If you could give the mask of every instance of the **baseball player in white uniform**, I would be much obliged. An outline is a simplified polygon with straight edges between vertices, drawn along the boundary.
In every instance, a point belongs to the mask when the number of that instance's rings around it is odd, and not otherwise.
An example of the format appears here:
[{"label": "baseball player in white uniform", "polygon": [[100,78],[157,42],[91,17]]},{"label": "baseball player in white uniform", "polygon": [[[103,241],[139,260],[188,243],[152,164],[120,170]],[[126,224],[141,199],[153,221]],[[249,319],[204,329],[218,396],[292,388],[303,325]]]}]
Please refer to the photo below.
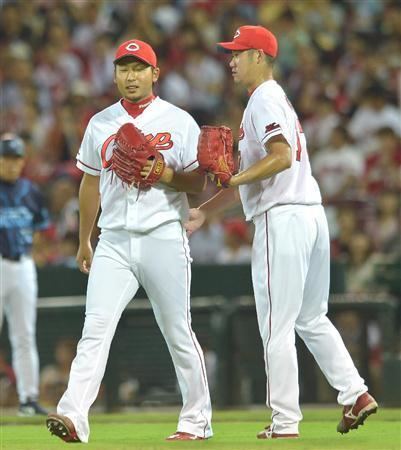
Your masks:
[{"label": "baseball player in white uniform", "polygon": [[[338,402],[344,406],[343,417],[337,428],[341,434],[358,427],[368,415],[376,411],[378,403],[368,394],[364,380],[360,377],[338,332],[326,316],[329,291],[329,239],[327,223],[318,186],[311,173],[305,138],[296,113],[280,85],[273,79],[272,64],[278,49],[276,38],[270,31],[260,26],[242,26],[236,32],[232,42],[223,42],[218,45],[232,53],[230,67],[235,82],[240,82],[248,89],[249,101],[244,112],[239,134],[240,171],[229,180],[229,186],[238,187],[247,221],[254,221],[255,227],[252,255],[252,276],[259,328],[263,343],[267,385],[267,406],[272,409],[271,424],[258,434],[257,438],[294,438],[300,436],[298,427],[302,417],[299,405],[298,368],[295,342],[295,331],[305,342],[330,384],[339,391]],[[236,201],[236,190],[226,189],[192,212],[186,227],[190,233],[199,228],[207,215],[227,208]]]},{"label": "baseball player in white uniform", "polygon": [[[138,40],[130,40],[120,45],[115,56],[115,80],[122,99],[94,116],[89,123],[77,156],[77,166],[85,173],[80,188],[80,243],[77,260],[81,270],[89,274],[84,330],[71,369],[68,387],[57,407],[57,414],[49,414],[47,422],[49,431],[67,442],[88,442],[89,434],[88,412],[98,393],[105,369],[112,338],[123,310],[135,295],[140,285],[145,289],[153,308],[156,319],[171,354],[182,395],[183,405],[179,418],[177,430],[167,440],[194,440],[210,438],[212,434],[211,419],[211,405],[202,350],[191,327],[190,300],[191,262],[188,242],[183,222],[188,216],[189,209],[186,192],[202,192],[206,180],[197,170],[197,146],[199,127],[188,113],[153,95],[153,86],[159,75],[156,56],[149,44]],[[163,154],[167,166],[157,184],[146,190],[126,187],[109,169],[114,137],[118,129],[125,123],[132,123],[141,130],[152,145]],[[101,211],[98,224],[102,232],[93,257],[90,236],[100,205]]]}]

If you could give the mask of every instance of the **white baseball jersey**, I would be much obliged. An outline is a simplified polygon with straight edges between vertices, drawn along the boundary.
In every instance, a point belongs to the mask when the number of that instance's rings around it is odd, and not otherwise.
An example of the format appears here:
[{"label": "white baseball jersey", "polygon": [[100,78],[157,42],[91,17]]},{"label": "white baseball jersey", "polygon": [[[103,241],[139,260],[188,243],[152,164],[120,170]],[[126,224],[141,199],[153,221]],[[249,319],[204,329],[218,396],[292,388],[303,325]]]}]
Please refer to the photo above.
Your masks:
[{"label": "white baseball jersey", "polygon": [[240,194],[247,221],[278,204],[302,204],[309,205],[321,203],[321,197],[318,185],[312,175],[306,147],[306,141],[296,113],[280,85],[275,80],[268,80],[257,87],[250,97],[246,108],[244,112],[240,130],[239,142],[240,162],[240,171],[245,170],[266,156],[265,144],[274,136],[281,134],[285,137],[292,150],[292,167],[270,178],[250,184],[240,186]]},{"label": "white baseball jersey", "polygon": [[337,331],[326,315],[329,290],[329,238],[327,222],[321,202],[321,195],[316,181],[312,176],[304,136],[296,114],[281,87],[272,79],[260,85],[252,94],[244,113],[239,147],[241,159],[240,170],[246,169],[266,156],[265,143],[274,136],[282,134],[292,149],[292,166],[270,178],[240,187],[240,193],[247,219],[253,219],[255,230],[252,253],[252,277],[259,328],[263,343],[266,374],[266,403],[272,410],[272,431],[281,434],[298,434],[298,425],[302,415],[299,405],[298,369],[295,342],[295,331],[303,340],[331,385],[339,391],[338,402],[343,405],[353,404],[361,393],[368,391],[364,381],[359,375]]},{"label": "white baseball jersey", "polygon": [[312,166],[316,177],[318,181],[323,195],[332,196],[336,195],[342,190],[344,185],[348,180],[350,176],[358,178],[362,177],[365,167],[365,162],[363,154],[355,147],[348,145],[344,145],[343,147],[336,149],[329,148],[317,153],[316,157],[312,160]]},{"label": "white baseball jersey", "polygon": [[131,122],[144,133],[148,141],[162,153],[168,166],[175,171],[192,171],[197,168],[197,143],[200,130],[193,118],[185,111],[157,97],[138,117],[134,118],[127,112],[120,101],[98,113],[90,120],[77,156],[77,167],[91,175],[100,176],[101,214],[98,224],[101,229],[116,230],[123,229],[128,231],[145,232],[167,222],[186,219],[189,209],[186,193],[179,192],[166,186],[156,185],[151,189],[141,190],[125,187],[110,169],[110,162],[115,135],[122,124]]},{"label": "white baseball jersey", "polygon": [[126,187],[112,171],[110,164],[115,136],[119,128],[126,123],[132,123],[142,131],[150,144],[163,153],[167,165],[175,171],[193,171],[197,166],[197,147],[199,128],[191,116],[184,111],[157,97],[145,103],[141,102],[129,113],[122,102],[117,102],[94,116],[88,125],[77,159],[77,166],[86,173],[100,177],[101,215],[98,224],[102,230],[94,255],[89,274],[84,329],[71,369],[68,387],[57,407],[58,414],[65,415],[72,421],[81,442],[88,442],[90,431],[88,415],[91,406],[97,397],[106,366],[109,351],[113,336],[123,310],[134,297],[140,285],[144,288],[154,311],[155,317],[169,349],[182,395],[183,406],[181,410],[176,430],[207,438],[212,436],[211,418],[212,412],[203,352],[191,327],[190,298],[191,267],[190,251],[185,230],[182,223],[188,213],[187,193],[179,192],[165,185],[157,184],[146,190]]}]

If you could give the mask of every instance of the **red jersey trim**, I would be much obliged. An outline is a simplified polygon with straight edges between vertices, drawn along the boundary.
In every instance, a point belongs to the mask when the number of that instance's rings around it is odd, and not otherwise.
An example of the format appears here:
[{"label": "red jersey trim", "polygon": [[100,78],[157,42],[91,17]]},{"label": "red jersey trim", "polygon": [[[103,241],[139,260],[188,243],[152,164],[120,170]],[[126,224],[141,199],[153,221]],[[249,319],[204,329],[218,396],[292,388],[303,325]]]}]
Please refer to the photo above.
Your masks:
[{"label": "red jersey trim", "polygon": [[269,227],[267,211],[265,213],[265,224],[266,246],[266,262],[267,274],[266,272],[267,280],[268,308],[268,326],[269,330],[266,344],[265,353],[266,368],[267,380],[267,403],[270,408],[271,406],[271,376],[269,368],[269,356],[268,352],[272,334],[272,306],[271,283],[271,276],[269,254]]},{"label": "red jersey trim", "polygon": [[98,169],[91,166],[87,164],[86,164],[79,159],[77,157],[77,162],[78,162],[84,166],[88,168],[96,171],[101,172],[101,169]]}]

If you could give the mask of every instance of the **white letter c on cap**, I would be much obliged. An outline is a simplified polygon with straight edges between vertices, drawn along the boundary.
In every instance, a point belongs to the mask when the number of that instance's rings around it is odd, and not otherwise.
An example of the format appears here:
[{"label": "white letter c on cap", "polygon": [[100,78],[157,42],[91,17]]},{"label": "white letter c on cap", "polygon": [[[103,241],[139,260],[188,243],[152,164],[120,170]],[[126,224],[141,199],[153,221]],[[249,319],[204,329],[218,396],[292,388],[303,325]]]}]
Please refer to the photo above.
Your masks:
[{"label": "white letter c on cap", "polygon": [[140,48],[138,44],[134,43],[131,43],[127,45],[126,48],[128,51],[133,52],[138,51]]},{"label": "white letter c on cap", "polygon": [[240,31],[241,30],[237,29],[233,38],[234,39],[239,37],[240,35]]}]

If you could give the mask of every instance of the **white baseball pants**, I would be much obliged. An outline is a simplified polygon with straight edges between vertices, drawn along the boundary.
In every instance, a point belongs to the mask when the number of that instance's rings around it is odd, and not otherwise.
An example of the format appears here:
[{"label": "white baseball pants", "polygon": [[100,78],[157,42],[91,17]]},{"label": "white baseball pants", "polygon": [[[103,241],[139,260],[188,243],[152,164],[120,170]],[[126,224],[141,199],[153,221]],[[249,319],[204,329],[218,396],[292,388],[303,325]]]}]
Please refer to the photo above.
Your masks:
[{"label": "white baseball pants", "polygon": [[275,432],[289,434],[298,433],[298,424],[302,417],[299,405],[298,368],[295,341],[295,331],[302,338],[332,387],[339,391],[338,402],[343,405],[353,404],[359,395],[367,391],[364,381],[360,376],[337,330],[326,316],[328,307],[330,259],[328,226],[323,207],[319,205],[284,205],[277,206],[254,218],[255,228],[252,259],[252,275],[259,328],[263,343],[267,383],[267,406],[272,409],[272,424]]},{"label": "white baseball pants", "polygon": [[39,392],[39,361],[36,343],[37,291],[37,275],[35,266],[31,257],[23,256],[20,261],[10,261],[0,257],[1,288],[0,293],[0,331],[3,323],[3,310],[7,321],[12,353],[12,365],[16,375],[17,391],[20,403],[24,403],[29,399],[37,400]]},{"label": "white baseball pants", "polygon": [[211,404],[202,350],[191,327],[190,302],[190,289],[191,273],[189,248],[186,234],[179,222],[172,222],[159,227],[146,234],[131,233],[126,231],[102,231],[90,272],[87,291],[86,314],[82,337],[78,345],[76,357],[72,364],[68,386],[58,405],[57,412],[70,418],[75,425],[78,436],[82,442],[88,442],[89,432],[88,411],[97,396],[104,373],[110,347],[120,316],[141,285],[145,290],[152,305],[156,320],[165,339],[173,361],[184,404],[179,417],[177,431],[188,432],[205,438],[212,436],[211,417]]}]

